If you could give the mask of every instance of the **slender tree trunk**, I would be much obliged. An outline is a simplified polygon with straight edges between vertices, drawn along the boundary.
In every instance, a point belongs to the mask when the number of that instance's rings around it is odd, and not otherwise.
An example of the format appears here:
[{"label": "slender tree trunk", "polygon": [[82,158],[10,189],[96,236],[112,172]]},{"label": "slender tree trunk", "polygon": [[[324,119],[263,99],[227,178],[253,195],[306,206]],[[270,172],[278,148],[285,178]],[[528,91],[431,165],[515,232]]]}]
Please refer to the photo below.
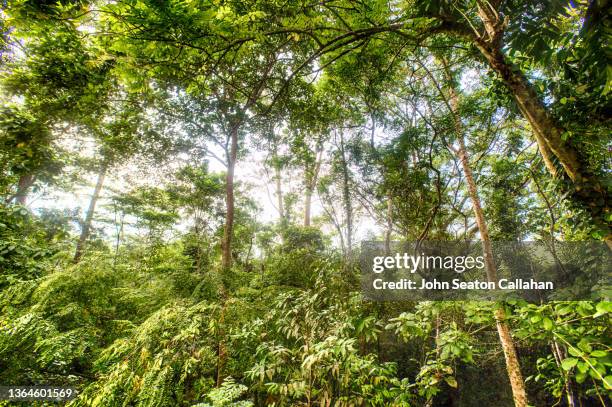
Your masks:
[{"label": "slender tree trunk", "polygon": [[[459,156],[462,166],[468,187],[469,194],[472,201],[473,209],[483,245],[483,250],[487,280],[498,282],[496,266],[494,262],[492,246],[480,200],[478,191],[474,180],[464,142],[463,135],[459,135]],[[496,325],[505,358],[506,366],[512,390],[514,401],[516,407],[527,407],[527,396],[518,358],[511,333],[508,325],[505,321],[505,314],[503,308],[500,307],[495,310],[495,314]]]},{"label": "slender tree trunk", "polygon": [[480,233],[483,244],[483,248],[487,277],[488,281],[497,281],[497,276],[496,267],[494,262],[491,242],[488,230],[488,226],[485,220],[478,191],[469,162],[469,158],[467,153],[463,136],[459,135],[459,145],[458,154],[466,180],[469,195],[472,202],[473,209],[478,229]]},{"label": "slender tree trunk", "polygon": [[342,252],[345,257],[348,257],[348,252],[343,231],[342,230],[341,226],[339,223],[335,223],[336,230],[338,234],[340,239],[340,243]]},{"label": "slender tree trunk", "polygon": [[283,197],[282,186],[282,176],[280,166],[277,164],[275,164],[275,176],[276,192],[275,194],[277,198],[277,202],[279,214],[279,220],[282,226],[285,222],[285,217]]},{"label": "slender tree trunk", "polygon": [[274,136],[274,129],[270,129],[271,137],[272,141],[273,139],[272,148],[272,158],[271,163],[274,169],[275,194],[277,201],[277,206],[279,214],[279,223],[284,226],[285,222],[284,199],[282,188],[282,172],[283,166],[282,162],[279,158],[278,153],[278,142]]},{"label": "slender tree trunk", "polygon": [[[498,283],[497,270],[494,260],[492,246],[477,187],[473,175],[465,143],[462,124],[458,112],[459,102],[457,93],[453,85],[453,79],[447,66],[444,62],[445,71],[449,85],[449,96],[459,147],[457,151],[464,173],[478,228],[481,236],[487,280]],[[509,326],[505,320],[505,313],[503,307],[498,307],[494,312],[498,334],[505,358],[506,367],[512,390],[515,407],[527,407],[527,396],[518,358]]]},{"label": "slender tree trunk", "polygon": [[[226,214],[222,244],[222,272],[229,271],[232,265],[232,247],[234,216],[234,174],[237,157],[238,143],[238,132],[240,123],[238,122],[233,124],[230,130],[230,149],[228,157],[228,162],[226,178]],[[217,361],[216,386],[219,387],[223,382],[224,377],[223,373],[227,359],[227,352],[225,344],[225,339],[224,320],[227,307],[227,300],[228,294],[226,288],[226,282],[222,273],[222,281],[220,287],[220,293],[222,306],[219,319],[219,338],[217,346]]]},{"label": "slender tree trunk", "polygon": [[311,217],[312,197],[315,189],[317,185],[318,177],[322,160],[323,147],[322,145],[317,148],[316,159],[314,166],[311,172],[307,167],[305,174],[305,185],[304,208],[304,226],[308,228],[311,224]]},{"label": "slender tree trunk", "polygon": [[312,198],[313,190],[309,187],[311,186],[307,186],[305,190],[304,203],[304,226],[308,228],[311,224],[311,212]]},{"label": "slender tree trunk", "polygon": [[32,174],[25,174],[20,177],[18,181],[18,185],[16,193],[7,200],[7,203],[14,199],[16,203],[25,206],[27,202],[28,189],[32,186],[35,180],[35,176]]},{"label": "slender tree trunk", "polygon": [[499,307],[495,311],[496,326],[504,354],[505,358],[506,368],[510,381],[515,407],[527,407],[528,405],[527,397],[524,380],[520,368],[520,366],[513,339],[508,325],[505,320],[505,313],[503,308]]},{"label": "slender tree trunk", "polygon": [[[324,202],[323,209],[325,211],[337,232],[340,240],[341,249],[343,256],[347,257],[347,253],[344,236],[341,223],[335,213],[335,209],[333,205],[333,199],[326,193],[321,197],[323,202]],[[327,205],[329,205],[329,210],[327,206]]]},{"label": "slender tree trunk", "polygon": [[342,189],[343,201],[346,219],[346,251],[349,262],[352,260],[352,236],[353,222],[352,205],[350,193],[348,165],[345,152],[344,139],[342,130],[340,133],[340,147],[342,170],[342,183],[343,181]]},{"label": "slender tree trunk", "polygon": [[385,234],[385,255],[390,255],[391,249],[391,238],[393,226],[393,207],[392,196],[389,192],[387,199],[387,222]]},{"label": "slender tree trunk", "polygon": [[[230,123],[230,148],[228,156],[226,180],[226,215],[223,238],[221,244],[222,248],[221,271],[226,272],[230,270],[232,265],[232,248],[234,217],[234,175],[237,158],[239,129],[242,123],[242,117],[236,117]],[[223,372],[227,359],[227,353],[225,343],[225,337],[224,322],[225,314],[228,304],[228,294],[226,284],[222,274],[222,282],[220,286],[220,292],[222,307],[219,322],[220,328],[218,348],[218,361],[216,382],[217,386],[221,386],[223,379]],[[276,59],[272,58],[268,63],[268,65],[260,82],[250,95],[247,101],[241,110],[241,116],[254,104],[259,97],[261,93]],[[233,90],[228,90],[227,100],[233,100]]]},{"label": "slender tree trunk", "polygon": [[113,267],[115,267],[117,262],[118,254],[121,241],[123,232],[124,224],[124,214],[122,211],[121,215],[120,220],[121,221],[117,222],[117,211],[115,206],[115,217],[116,237],[114,254],[113,263]]},{"label": "slender tree trunk", "polygon": [[570,374],[561,368],[561,363],[566,357],[564,350],[554,338],[551,344],[551,349],[557,365],[559,369],[563,371],[565,392],[566,392],[567,404],[568,407],[575,407],[577,406],[573,389],[573,385],[572,380]]},{"label": "slender tree trunk", "polygon": [[201,230],[200,226],[202,222],[199,216],[199,211],[197,211],[198,215],[196,215],[195,219],[194,230],[196,238],[196,245],[197,243],[196,252],[196,256],[195,269],[197,273],[201,273],[201,267],[203,254],[202,249],[202,238],[200,234],[200,230]]},{"label": "slender tree trunk", "polygon": [[228,165],[226,177],[226,215],[223,238],[222,245],[222,269],[227,270],[231,269],[232,259],[232,244],[234,217],[234,174],[237,157],[238,143],[238,134],[239,124],[234,124],[231,129],[230,136],[230,153],[228,159]]},{"label": "slender tree trunk", "polygon": [[79,262],[84,252],[86,242],[89,237],[96,204],[98,200],[104,181],[107,169],[107,165],[103,164],[98,175],[97,181],[92,195],[90,201],[86,216],[82,226],[81,233],[76,248],[75,255],[73,260],[74,264]]}]

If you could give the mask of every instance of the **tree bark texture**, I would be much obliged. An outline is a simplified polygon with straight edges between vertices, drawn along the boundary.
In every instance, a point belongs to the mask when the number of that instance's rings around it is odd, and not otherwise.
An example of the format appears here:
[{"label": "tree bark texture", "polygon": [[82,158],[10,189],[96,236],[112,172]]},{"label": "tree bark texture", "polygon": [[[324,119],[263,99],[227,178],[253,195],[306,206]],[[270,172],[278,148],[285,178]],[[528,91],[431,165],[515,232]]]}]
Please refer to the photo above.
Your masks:
[{"label": "tree bark texture", "polygon": [[27,201],[27,197],[29,188],[33,185],[36,177],[32,174],[25,174],[19,177],[16,193],[8,199],[8,203],[9,202],[14,199],[15,203],[26,206]]},{"label": "tree bark texture", "polygon": [[[449,85],[449,98],[455,125],[455,130],[458,140],[459,147],[457,153],[461,163],[470,196],[477,225],[481,236],[487,280],[497,282],[497,271],[493,256],[492,246],[487,224],[484,215],[478,190],[469,161],[469,157],[466,149],[462,123],[459,114],[459,104],[458,95],[453,86],[453,79],[448,68],[445,63],[445,71]],[[512,336],[508,325],[505,320],[505,313],[503,307],[498,307],[494,312],[498,334],[504,355],[506,366],[514,401],[515,407],[527,407],[528,403],[525,386]]]},{"label": "tree bark texture", "polygon": [[343,132],[340,132],[340,147],[342,171],[342,192],[346,221],[346,251],[349,262],[352,260],[352,238],[353,220],[352,205],[350,191],[350,180],[348,166],[345,149]]},{"label": "tree bark texture", "polygon": [[[594,222],[600,227],[607,230],[606,243],[612,248],[612,227],[605,217],[609,213],[608,192],[605,180],[590,171],[579,151],[563,139],[564,130],[552,116],[522,72],[507,60],[503,52],[501,43],[506,23],[497,10],[499,3],[479,2],[478,14],[485,28],[486,36],[473,36],[472,40],[489,65],[500,77],[508,90],[513,96],[521,113],[530,124],[532,129],[546,168],[553,177],[566,176],[571,185],[573,199],[590,214]],[[555,165],[556,160],[564,170],[561,175]]]},{"label": "tree bark texture", "polygon": [[235,166],[237,158],[238,142],[238,134],[239,124],[234,124],[231,129],[230,134],[230,150],[228,160],[228,164],[226,176],[226,213],[224,231],[222,243],[222,268],[226,270],[230,269],[232,264],[232,257],[231,248],[234,220],[234,214],[235,210],[234,205],[234,178]]},{"label": "tree bark texture", "polygon": [[96,206],[104,181],[107,168],[106,164],[103,164],[98,175],[97,181],[92,195],[90,201],[86,216],[82,226],[81,233],[78,240],[73,261],[75,263],[79,262],[84,252],[87,240],[89,237]]},{"label": "tree bark texture", "polygon": [[317,148],[316,159],[313,168],[305,168],[305,182],[304,205],[304,226],[308,228],[311,224],[311,219],[312,197],[316,187],[322,159],[323,147],[321,146]]}]

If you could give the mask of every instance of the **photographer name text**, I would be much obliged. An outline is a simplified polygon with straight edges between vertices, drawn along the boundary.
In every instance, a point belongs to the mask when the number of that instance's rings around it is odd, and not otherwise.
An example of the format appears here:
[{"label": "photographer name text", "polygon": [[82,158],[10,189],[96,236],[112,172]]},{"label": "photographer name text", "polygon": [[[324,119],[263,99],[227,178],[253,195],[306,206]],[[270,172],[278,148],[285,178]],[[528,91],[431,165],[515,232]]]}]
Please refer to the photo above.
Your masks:
[{"label": "photographer name text", "polygon": [[519,279],[512,280],[506,279],[501,279],[497,281],[482,281],[478,280],[470,281],[463,281],[459,279],[454,279],[451,281],[443,281],[435,279],[429,280],[422,280],[419,282],[408,279],[402,279],[395,281],[387,281],[379,278],[372,281],[372,285],[375,290],[498,290],[554,290],[554,283],[550,281],[538,281],[531,279],[527,280]]}]

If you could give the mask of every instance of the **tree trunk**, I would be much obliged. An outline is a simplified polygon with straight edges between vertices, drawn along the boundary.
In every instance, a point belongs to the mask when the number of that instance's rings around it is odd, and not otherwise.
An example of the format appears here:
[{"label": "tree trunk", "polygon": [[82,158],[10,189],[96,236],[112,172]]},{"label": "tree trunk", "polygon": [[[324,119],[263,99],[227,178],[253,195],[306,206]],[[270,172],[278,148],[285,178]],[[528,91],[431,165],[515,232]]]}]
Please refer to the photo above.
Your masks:
[{"label": "tree trunk", "polygon": [[[328,193],[324,193],[321,197],[323,203],[322,207],[324,211],[325,211],[339,236],[342,254],[346,257],[347,253],[341,221],[338,218],[335,213],[334,201]],[[327,207],[329,204],[329,208]]]},{"label": "tree trunk", "polygon": [[304,208],[304,226],[308,228],[311,224],[311,218],[312,196],[317,185],[318,177],[322,160],[323,147],[321,146],[317,147],[316,159],[313,170],[311,171],[306,167],[305,174],[305,185]]},{"label": "tree trunk", "polygon": [[285,222],[284,206],[282,188],[282,178],[280,166],[277,162],[275,165],[275,174],[276,192],[275,194],[277,198],[277,202],[279,214],[279,220],[282,226]]},{"label": "tree trunk", "polygon": [[96,204],[98,199],[104,182],[107,165],[103,164],[98,175],[97,181],[91,198],[85,220],[84,220],[79,239],[77,243],[75,254],[73,261],[75,263],[79,262],[84,252],[86,242],[89,237]]},{"label": "tree trunk", "polygon": [[567,401],[567,407],[575,407],[577,406],[573,389],[572,378],[568,371],[562,370],[561,363],[566,357],[564,350],[554,338],[551,344],[551,349],[556,363],[559,370],[563,371],[564,383]]},{"label": "tree trunk", "polygon": [[[227,158],[226,191],[226,217],[225,221],[223,239],[221,243],[222,249],[222,272],[226,272],[230,270],[232,265],[232,248],[234,217],[234,177],[235,165],[237,160],[239,128],[242,124],[242,117],[257,100],[261,94],[270,72],[276,60],[277,59],[273,58],[268,61],[268,64],[261,80],[249,96],[239,115],[230,121],[230,150]],[[223,381],[223,372],[227,359],[227,353],[225,343],[226,332],[225,334],[224,323],[225,314],[228,304],[228,295],[224,273],[222,273],[222,281],[220,287],[220,292],[222,307],[219,322],[220,328],[218,348],[218,361],[216,383],[218,388]],[[234,90],[230,88],[227,95],[227,100],[233,100],[234,96]]]},{"label": "tree trunk", "polygon": [[[487,280],[498,282],[496,266],[494,262],[492,246],[478,192],[469,163],[468,157],[463,139],[463,135],[459,135],[459,142],[460,146],[458,152],[468,187],[469,194],[472,201],[473,209],[483,245],[483,250]],[[506,366],[512,390],[514,401],[516,407],[525,407],[528,405],[524,381],[520,370],[520,366],[509,327],[505,321],[505,315],[502,307],[495,309],[495,315],[496,325],[505,358]]]},{"label": "tree trunk", "polygon": [[553,156],[557,159],[567,177],[573,184],[573,197],[583,208],[589,212],[595,223],[605,229],[607,224],[608,235],[605,239],[609,246],[612,239],[610,232],[610,224],[606,221],[605,216],[608,211],[608,192],[602,179],[589,171],[587,166],[582,161],[578,151],[562,139],[564,130],[552,116],[522,72],[508,61],[503,53],[501,41],[504,31],[505,23],[501,18],[500,14],[483,5],[478,8],[478,13],[487,33],[488,38],[476,37],[471,39],[494,71],[499,74],[506,87],[513,96],[522,114],[531,126],[546,167],[553,177],[560,175],[553,163]]},{"label": "tree trunk", "polygon": [[391,240],[393,225],[393,207],[392,196],[390,192],[387,198],[387,222],[385,234],[385,255],[389,257],[391,250]]},{"label": "tree trunk", "polygon": [[482,242],[486,273],[488,281],[497,281],[497,276],[496,267],[494,262],[491,242],[488,230],[488,226],[485,220],[478,191],[469,162],[469,158],[466,149],[463,135],[458,136],[459,145],[458,154],[464,173],[470,198],[472,202],[473,209],[478,229],[480,233]]},{"label": "tree trunk", "polygon": [[563,141],[561,135],[563,131],[554,121],[523,74],[508,63],[501,49],[493,49],[483,46],[478,47],[489,64],[500,76],[508,89],[513,95],[522,114],[530,124],[547,168],[553,175],[557,175],[550,152],[556,157],[567,175],[572,181],[577,182],[586,178],[581,171],[581,166],[576,151]]},{"label": "tree trunk", "polygon": [[113,267],[115,267],[117,262],[118,254],[121,241],[124,227],[124,212],[121,213],[120,223],[117,222],[117,216],[116,207],[115,209],[115,217],[116,237],[114,254],[113,263]]},{"label": "tree trunk", "polygon": [[508,325],[505,321],[505,313],[503,307],[499,307],[495,311],[496,326],[504,354],[506,367],[510,382],[515,406],[518,407],[527,407],[528,405],[527,397],[524,380],[520,368],[520,366],[513,339]]},{"label": "tree trunk", "polygon": [[345,152],[343,132],[341,130],[340,135],[340,147],[342,170],[342,183],[343,181],[342,189],[343,201],[346,219],[346,251],[349,262],[352,260],[352,237],[353,219],[351,198],[350,193],[348,165]]},{"label": "tree trunk", "polygon": [[26,206],[27,201],[28,189],[32,186],[35,180],[35,176],[31,174],[26,174],[21,176],[20,176],[16,193],[8,199],[8,203],[15,198],[15,203]]},{"label": "tree trunk", "polygon": [[230,134],[230,153],[228,159],[228,164],[226,178],[226,215],[223,238],[222,245],[222,266],[223,270],[228,270],[231,268],[232,260],[232,244],[234,217],[234,171],[237,158],[238,142],[238,134],[239,124],[234,124],[231,129]]},{"label": "tree trunk", "polygon": [[305,190],[304,203],[304,226],[308,228],[311,224],[311,210],[312,198],[313,190],[309,187],[311,186],[307,186]]},{"label": "tree trunk", "polygon": [[[459,102],[457,93],[453,86],[453,79],[447,65],[443,64],[449,85],[449,98],[455,125],[455,130],[460,148],[456,151],[462,165],[478,228],[481,236],[487,280],[498,283],[497,271],[493,256],[492,246],[477,187],[474,178],[465,144],[462,122],[458,113]],[[505,313],[503,307],[498,307],[494,314],[498,333],[505,359],[506,367],[512,390],[515,407],[528,407],[527,398],[525,386],[514,344],[508,325],[505,321]]]}]

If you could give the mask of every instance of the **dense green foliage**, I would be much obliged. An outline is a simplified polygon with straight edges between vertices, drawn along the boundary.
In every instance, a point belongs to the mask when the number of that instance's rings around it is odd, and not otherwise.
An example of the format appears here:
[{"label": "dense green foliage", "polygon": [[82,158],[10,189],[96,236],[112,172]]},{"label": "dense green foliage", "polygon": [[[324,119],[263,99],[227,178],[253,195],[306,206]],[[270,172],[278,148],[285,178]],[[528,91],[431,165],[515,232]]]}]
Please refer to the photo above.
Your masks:
[{"label": "dense green foliage", "polygon": [[55,1],[9,0],[0,18],[0,385],[70,385],[80,392],[69,406],[520,406],[505,345],[514,348],[520,362],[519,381],[531,406],[607,406],[612,397],[612,307],[610,287],[602,283],[587,300],[540,303],[463,301],[373,302],[363,299],[360,284],[360,240],[482,240],[555,242],[611,241],[610,118],[612,71],[609,62],[609,1],[434,0],[368,1],[187,0]]}]

